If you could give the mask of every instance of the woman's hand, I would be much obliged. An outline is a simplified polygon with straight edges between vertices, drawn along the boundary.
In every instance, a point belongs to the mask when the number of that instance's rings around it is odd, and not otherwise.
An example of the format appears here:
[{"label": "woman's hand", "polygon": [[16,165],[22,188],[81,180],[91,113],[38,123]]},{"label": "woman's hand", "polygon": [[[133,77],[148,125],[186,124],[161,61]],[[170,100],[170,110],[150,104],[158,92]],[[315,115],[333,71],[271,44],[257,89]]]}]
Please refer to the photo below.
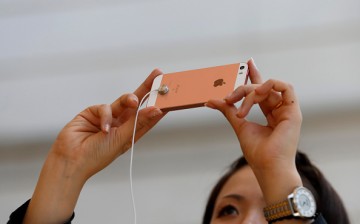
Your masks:
[{"label": "woman's hand", "polygon": [[[131,146],[135,117],[139,102],[151,89],[152,83],[155,77],[162,72],[156,69],[149,76],[139,88],[132,94],[126,94],[122,96],[110,105],[100,105],[92,106],[86,109],[79,114],[62,129],[53,145],[41,171],[39,179],[25,216],[24,223],[64,223],[71,217],[83,186],[89,178],[107,166],[119,156],[128,150]],[[158,108],[152,107],[140,109],[136,130],[135,141],[139,139],[157,123],[164,115]]]},{"label": "woman's hand", "polygon": [[[255,174],[263,191],[265,198],[269,200],[269,195],[275,195],[274,192],[268,192],[271,186],[276,186],[276,182],[286,184],[294,185],[289,188],[289,193],[298,185],[302,184],[299,175],[296,170],[295,163],[295,157],[299,139],[302,119],[301,113],[298,101],[291,85],[277,80],[269,80],[263,83],[260,74],[252,59],[248,62],[250,74],[249,74],[252,84],[241,86],[223,100],[210,100],[207,104],[208,107],[220,110],[226,117],[233,128],[239,140],[244,155]],[[249,113],[252,107],[258,103],[268,123],[264,125],[258,123],[249,121],[245,118]],[[243,99],[241,106],[238,109],[234,104]],[[282,188],[285,186],[278,186]]]},{"label": "woman's hand", "polygon": [[[79,114],[69,123],[64,128],[60,133],[55,143],[52,148],[52,152],[77,163],[84,172],[85,178],[88,178],[107,166],[116,158],[128,150],[131,146],[135,117],[139,102],[151,89],[153,78],[162,73],[158,70],[154,70],[139,88],[132,94],[127,94],[123,95],[111,104],[95,105],[86,109]],[[154,107],[151,107],[140,110],[136,129],[135,142],[148,131],[163,117],[161,110]]]}]

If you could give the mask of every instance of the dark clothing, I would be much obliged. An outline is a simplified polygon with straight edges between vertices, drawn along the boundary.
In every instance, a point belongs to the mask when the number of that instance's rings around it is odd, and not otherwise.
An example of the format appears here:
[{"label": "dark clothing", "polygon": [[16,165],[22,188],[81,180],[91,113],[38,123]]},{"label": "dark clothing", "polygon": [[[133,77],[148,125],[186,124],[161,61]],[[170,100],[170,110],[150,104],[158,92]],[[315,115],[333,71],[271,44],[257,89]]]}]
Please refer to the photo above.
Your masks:
[{"label": "dark clothing", "polygon": [[[26,213],[30,200],[28,200],[11,214],[10,217],[9,222],[8,220],[7,224],[22,224],[23,222],[24,217]],[[73,212],[73,214],[69,219],[68,221],[63,224],[71,224],[71,222],[74,218],[75,214]]]},{"label": "dark clothing", "polygon": [[[327,223],[324,218],[322,214],[320,213],[316,213],[314,217],[310,219],[314,220],[310,223],[315,224],[327,224]],[[269,221],[269,224],[275,224],[279,222],[280,221],[287,220],[298,219],[302,219],[299,217],[295,217],[291,215],[288,216],[279,218],[275,220]]]},{"label": "dark clothing", "polygon": [[318,214],[317,217],[316,217],[314,222],[312,223],[315,224],[327,224],[326,220],[324,218],[320,212],[319,216]]},{"label": "dark clothing", "polygon": [[[29,200],[22,205],[10,215],[10,218],[7,224],[22,224],[27,208],[29,204],[30,200]],[[315,219],[316,220],[312,223],[315,224],[328,224],[320,213]],[[74,218],[75,214],[73,213],[73,214],[68,221],[63,224],[71,224],[71,222]]]}]

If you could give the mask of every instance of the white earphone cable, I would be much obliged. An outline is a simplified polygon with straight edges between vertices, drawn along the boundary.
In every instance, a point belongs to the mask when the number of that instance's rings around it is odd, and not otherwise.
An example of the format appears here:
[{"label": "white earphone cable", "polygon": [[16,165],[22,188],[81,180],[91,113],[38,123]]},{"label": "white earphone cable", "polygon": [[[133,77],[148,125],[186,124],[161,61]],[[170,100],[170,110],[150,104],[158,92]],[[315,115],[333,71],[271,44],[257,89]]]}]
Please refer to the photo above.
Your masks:
[{"label": "white earphone cable", "polygon": [[134,218],[134,224],[137,224],[137,217],[135,201],[134,195],[133,184],[133,172],[132,174],[133,166],[134,148],[135,138],[137,122],[139,113],[141,106],[148,96],[153,92],[157,92],[159,90],[153,90],[149,92],[141,99],[136,113],[134,126],[132,138],[132,143],[130,151],[131,152],[130,161],[130,181],[131,195],[133,208]]}]

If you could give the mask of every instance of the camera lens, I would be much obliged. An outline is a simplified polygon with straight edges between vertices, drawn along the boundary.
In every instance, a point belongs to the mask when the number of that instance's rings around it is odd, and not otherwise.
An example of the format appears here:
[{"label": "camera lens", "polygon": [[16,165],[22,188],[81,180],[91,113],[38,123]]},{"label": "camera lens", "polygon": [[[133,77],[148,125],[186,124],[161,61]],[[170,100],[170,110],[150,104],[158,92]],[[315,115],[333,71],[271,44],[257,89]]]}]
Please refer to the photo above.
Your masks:
[{"label": "camera lens", "polygon": [[240,70],[243,70],[245,67],[246,66],[240,66]]}]

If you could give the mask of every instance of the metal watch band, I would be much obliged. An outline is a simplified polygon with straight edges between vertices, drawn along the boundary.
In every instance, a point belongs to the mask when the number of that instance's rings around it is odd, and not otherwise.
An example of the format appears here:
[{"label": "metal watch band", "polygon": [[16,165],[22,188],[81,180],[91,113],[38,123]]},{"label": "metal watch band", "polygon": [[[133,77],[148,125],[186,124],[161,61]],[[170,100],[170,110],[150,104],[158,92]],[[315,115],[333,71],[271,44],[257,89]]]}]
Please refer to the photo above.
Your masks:
[{"label": "metal watch band", "polygon": [[267,221],[269,222],[285,217],[290,216],[293,214],[288,200],[284,200],[284,201],[265,207],[263,211],[264,211],[264,215]]}]

